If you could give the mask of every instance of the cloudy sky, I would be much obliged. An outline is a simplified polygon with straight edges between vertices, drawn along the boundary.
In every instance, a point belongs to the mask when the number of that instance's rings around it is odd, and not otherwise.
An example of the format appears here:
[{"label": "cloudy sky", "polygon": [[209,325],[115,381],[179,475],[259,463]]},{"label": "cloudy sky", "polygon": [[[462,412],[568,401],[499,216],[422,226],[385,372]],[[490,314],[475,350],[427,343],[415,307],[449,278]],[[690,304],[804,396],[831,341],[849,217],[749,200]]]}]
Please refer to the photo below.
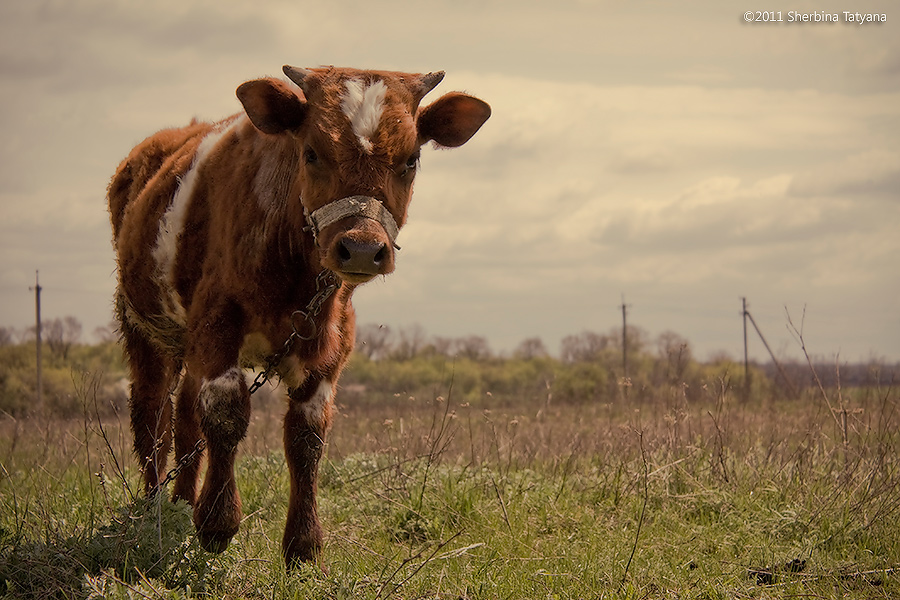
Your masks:
[{"label": "cloudy sky", "polygon": [[[0,2],[0,325],[23,328],[34,321],[34,270],[40,270],[45,318],[75,315],[89,331],[110,321],[114,266],[104,194],[110,175],[133,145],[160,128],[229,115],[241,109],[233,90],[246,79],[280,74],[281,65],[336,65],[416,71],[447,70],[447,77],[434,93],[462,89],[491,103],[494,116],[467,145],[453,151],[424,151],[409,223],[400,234],[397,273],[359,289],[355,298],[360,322],[400,327],[418,323],[433,335],[484,335],[496,350],[510,350],[525,337],[540,336],[553,352],[563,336],[587,330],[605,332],[620,325],[623,296],[631,323],[655,336],[669,329],[689,340],[698,358],[724,351],[737,358],[742,352],[741,296],[778,355],[799,357],[785,313],[799,323],[805,309],[804,334],[811,353],[824,357],[900,359],[900,6],[890,0],[832,0],[633,2],[579,0],[267,1],[228,1],[32,0]],[[790,11],[838,13],[840,23],[789,23]],[[844,23],[843,10],[886,14],[884,24]],[[745,11],[781,10],[782,23],[746,23]],[[760,340],[752,338],[751,355],[767,358]]]}]

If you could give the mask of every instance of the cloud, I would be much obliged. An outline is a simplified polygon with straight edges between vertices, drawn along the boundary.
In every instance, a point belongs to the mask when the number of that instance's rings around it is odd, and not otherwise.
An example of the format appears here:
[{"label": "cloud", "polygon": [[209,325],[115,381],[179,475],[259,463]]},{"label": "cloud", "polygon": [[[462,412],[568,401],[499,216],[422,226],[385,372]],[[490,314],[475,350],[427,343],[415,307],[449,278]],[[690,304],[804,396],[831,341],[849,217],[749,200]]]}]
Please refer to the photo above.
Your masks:
[{"label": "cloud", "polygon": [[640,175],[667,171],[677,167],[677,159],[669,150],[661,146],[644,145],[627,147],[616,153],[610,158],[609,165],[610,170],[616,173],[627,175]]},{"label": "cloud", "polygon": [[900,185],[900,153],[883,149],[879,149],[853,155],[837,161],[832,161],[801,173],[791,183],[789,193],[800,197],[821,196],[866,196],[874,194],[890,194],[896,201]]},{"label": "cloud", "polygon": [[[614,220],[644,223],[638,231],[658,234],[675,231],[689,224],[710,224],[711,220],[732,216],[741,232],[778,231],[815,209],[811,203],[784,204],[786,196],[808,196],[813,184],[850,190],[890,189],[896,175],[896,155],[885,147],[859,155],[837,170],[829,158],[847,148],[872,146],[880,131],[875,121],[890,111],[896,119],[900,109],[886,109],[889,100],[874,102],[869,98],[797,91],[727,90],[665,86],[650,88],[592,86],[472,74],[473,87],[492,103],[495,116],[463,150],[426,156],[413,210],[415,218],[447,224],[455,216],[479,213],[479,223],[462,222],[469,228],[492,222],[525,227],[549,222],[564,224],[554,228],[561,237],[580,238]],[[419,198],[440,195],[442,203],[426,203]],[[727,227],[722,236],[731,237],[737,231]],[[830,173],[831,180],[819,176],[820,171]]]},{"label": "cloud", "polygon": [[674,81],[691,84],[706,85],[717,85],[731,82],[734,78],[733,74],[727,69],[721,67],[705,65],[697,65],[690,68],[676,70],[667,74],[666,77]]},{"label": "cloud", "polygon": [[77,3],[55,1],[23,3],[5,3],[0,13],[4,19],[1,69],[4,74],[21,79],[43,80],[54,89],[73,91],[102,84],[107,88],[129,85],[147,86],[158,85],[158,78],[166,77],[169,82],[191,76],[191,70],[178,69],[178,62],[188,66],[198,63],[212,65],[219,61],[233,61],[247,54],[249,48],[254,56],[262,54],[273,47],[272,27],[275,23],[275,14],[241,3],[183,2],[163,0],[151,6],[118,0],[84,0]]}]

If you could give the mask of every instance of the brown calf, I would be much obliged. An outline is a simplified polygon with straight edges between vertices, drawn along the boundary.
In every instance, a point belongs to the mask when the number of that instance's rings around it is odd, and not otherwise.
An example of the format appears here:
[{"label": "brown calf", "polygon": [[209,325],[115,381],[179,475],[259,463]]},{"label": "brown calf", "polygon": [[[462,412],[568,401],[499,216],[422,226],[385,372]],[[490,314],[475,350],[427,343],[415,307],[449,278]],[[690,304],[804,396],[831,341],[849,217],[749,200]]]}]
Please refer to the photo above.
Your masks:
[{"label": "brown calf", "polygon": [[117,312],[131,371],[131,423],[147,494],[157,491],[174,434],[175,458],[181,464],[205,438],[209,468],[198,496],[198,460],[190,461],[176,476],[172,499],[184,498],[194,506],[194,520],[203,547],[221,552],[238,530],[242,508],[233,473],[237,445],[244,438],[250,415],[249,391],[242,368],[269,363],[288,389],[288,406],[284,422],[284,441],[291,487],[283,550],[286,561],[316,560],[324,540],[316,509],[317,468],[331,420],[336,382],[353,346],[355,317],[350,299],[356,286],[394,269],[395,235],[405,222],[421,146],[429,141],[448,148],[464,144],[491,115],[488,104],[462,93],[449,93],[421,109],[420,100],[442,80],[443,72],[425,75],[329,68],[306,70],[285,66],[284,72],[298,87],[270,78],[248,81],[236,89],[245,111],[216,123],[198,123],[159,132],[138,145],[120,165],[109,186],[108,197],[118,263]]}]

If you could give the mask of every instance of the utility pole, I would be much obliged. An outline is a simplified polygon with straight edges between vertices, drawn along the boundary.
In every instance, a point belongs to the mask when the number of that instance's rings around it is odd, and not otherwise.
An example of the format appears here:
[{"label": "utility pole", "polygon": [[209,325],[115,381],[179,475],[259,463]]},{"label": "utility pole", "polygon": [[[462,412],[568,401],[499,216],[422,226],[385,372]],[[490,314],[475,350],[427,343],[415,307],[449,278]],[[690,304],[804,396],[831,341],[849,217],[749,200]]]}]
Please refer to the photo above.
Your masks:
[{"label": "utility pole", "polygon": [[627,347],[627,306],[624,300],[624,295],[623,293],[621,306],[623,325],[623,339],[622,343],[623,359],[623,377],[627,380],[628,374]]},{"label": "utility pole", "polygon": [[37,376],[37,401],[36,405],[39,409],[42,405],[42,338],[41,315],[41,308],[40,295],[42,288],[39,283],[39,273],[36,269],[35,284],[34,288],[29,288],[35,290],[36,322],[36,354]]},{"label": "utility pole", "polygon": [[747,304],[746,297],[742,297],[743,336],[744,346],[744,371],[745,375],[744,382],[744,399],[745,401],[749,400],[750,386],[750,380],[748,354],[747,322],[749,314],[747,308]]}]

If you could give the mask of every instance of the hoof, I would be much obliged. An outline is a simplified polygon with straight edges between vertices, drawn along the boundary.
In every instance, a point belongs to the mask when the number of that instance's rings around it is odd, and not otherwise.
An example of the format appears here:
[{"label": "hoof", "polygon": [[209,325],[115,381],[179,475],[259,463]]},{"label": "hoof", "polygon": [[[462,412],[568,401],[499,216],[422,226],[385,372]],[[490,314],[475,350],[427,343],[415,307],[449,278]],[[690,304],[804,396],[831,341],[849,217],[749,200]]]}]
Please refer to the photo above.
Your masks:
[{"label": "hoof", "polygon": [[319,553],[308,553],[306,554],[301,554],[289,556],[284,556],[286,566],[289,571],[296,569],[308,564],[317,564],[319,557]]},{"label": "hoof", "polygon": [[198,536],[201,547],[207,552],[219,554],[226,550],[233,536],[216,532],[204,533],[206,532],[198,532]]},{"label": "hoof", "polygon": [[305,571],[304,567],[308,569],[317,570],[323,575],[328,576],[329,570],[320,559],[320,555],[316,554],[313,558],[307,558],[293,557],[291,558],[285,557],[286,567],[288,573],[296,574],[297,573],[309,573],[309,571]]},{"label": "hoof", "polygon": [[208,552],[220,553],[226,550],[232,537],[238,532],[240,520],[240,511],[234,512],[229,515],[230,519],[219,513],[219,519],[212,519],[209,515],[205,516],[200,504],[194,511],[194,522],[201,547]]},{"label": "hoof", "polygon": [[299,539],[293,539],[283,544],[282,552],[288,571],[305,564],[318,564],[322,553],[322,541],[321,534]]}]

